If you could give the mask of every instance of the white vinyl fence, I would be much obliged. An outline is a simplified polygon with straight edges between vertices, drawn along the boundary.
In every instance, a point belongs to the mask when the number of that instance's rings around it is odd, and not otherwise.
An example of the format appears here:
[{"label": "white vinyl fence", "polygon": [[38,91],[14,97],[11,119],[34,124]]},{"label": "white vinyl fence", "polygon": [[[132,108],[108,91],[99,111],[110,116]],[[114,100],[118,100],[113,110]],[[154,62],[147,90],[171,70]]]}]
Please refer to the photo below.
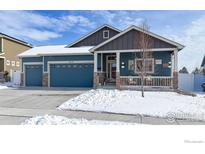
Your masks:
[{"label": "white vinyl fence", "polygon": [[11,81],[14,86],[20,86],[21,78],[21,71],[12,71],[11,76]]},{"label": "white vinyl fence", "polygon": [[179,89],[186,91],[203,91],[202,87],[201,86],[204,81],[205,83],[205,75],[201,74],[191,74],[179,73],[178,82],[179,80]]}]

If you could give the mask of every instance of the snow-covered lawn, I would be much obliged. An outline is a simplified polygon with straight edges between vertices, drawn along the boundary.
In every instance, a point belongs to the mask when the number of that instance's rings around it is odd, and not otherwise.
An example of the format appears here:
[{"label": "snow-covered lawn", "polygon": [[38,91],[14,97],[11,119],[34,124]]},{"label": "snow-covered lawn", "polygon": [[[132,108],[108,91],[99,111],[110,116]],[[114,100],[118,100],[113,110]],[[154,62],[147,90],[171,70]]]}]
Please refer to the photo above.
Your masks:
[{"label": "snow-covered lawn", "polygon": [[85,119],[69,119],[65,117],[59,116],[50,115],[46,115],[44,116],[37,116],[26,120],[21,124],[24,125],[77,125],[81,124],[86,125],[132,125],[135,123],[129,123],[114,121],[108,121],[92,120],[89,121]]},{"label": "snow-covered lawn", "polygon": [[141,96],[141,92],[137,91],[132,91],[126,90],[122,91],[116,90],[107,90],[100,89],[96,90],[91,90],[74,98],[69,100],[57,108],[63,110],[83,110],[100,112],[104,111],[105,112],[121,113],[130,114],[138,114],[151,116],[162,117],[169,117],[188,119],[186,118],[194,119],[205,120],[205,95],[198,95],[195,97],[178,94],[174,92],[145,92],[145,96],[143,99]]}]

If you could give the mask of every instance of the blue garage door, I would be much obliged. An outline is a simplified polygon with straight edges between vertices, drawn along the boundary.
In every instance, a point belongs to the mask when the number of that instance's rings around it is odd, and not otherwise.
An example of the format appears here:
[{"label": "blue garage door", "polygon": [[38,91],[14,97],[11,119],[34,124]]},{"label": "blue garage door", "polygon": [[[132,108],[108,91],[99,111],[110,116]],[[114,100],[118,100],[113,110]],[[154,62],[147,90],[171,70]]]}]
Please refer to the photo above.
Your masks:
[{"label": "blue garage door", "polygon": [[50,86],[53,87],[92,87],[93,85],[93,64],[51,64],[50,67]]},{"label": "blue garage door", "polygon": [[26,80],[26,86],[42,86],[42,65],[26,65],[26,72],[25,76]]}]

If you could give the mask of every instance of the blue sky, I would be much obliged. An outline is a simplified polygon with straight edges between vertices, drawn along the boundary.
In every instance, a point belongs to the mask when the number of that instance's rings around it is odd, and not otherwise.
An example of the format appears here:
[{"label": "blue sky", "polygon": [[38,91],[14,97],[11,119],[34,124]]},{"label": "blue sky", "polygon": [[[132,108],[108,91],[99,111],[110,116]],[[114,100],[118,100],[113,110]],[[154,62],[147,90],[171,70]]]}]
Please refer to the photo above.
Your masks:
[{"label": "blue sky", "polygon": [[122,30],[131,25],[139,25],[144,20],[146,20],[150,26],[151,31],[158,34],[181,43],[186,46],[179,54],[179,68],[186,66],[190,71],[199,66],[205,53],[205,11],[78,11],[74,10],[72,11],[0,11],[0,23],[4,23],[0,27],[0,31],[28,42],[36,46],[40,45],[61,44],[69,44],[92,30],[106,23]]}]

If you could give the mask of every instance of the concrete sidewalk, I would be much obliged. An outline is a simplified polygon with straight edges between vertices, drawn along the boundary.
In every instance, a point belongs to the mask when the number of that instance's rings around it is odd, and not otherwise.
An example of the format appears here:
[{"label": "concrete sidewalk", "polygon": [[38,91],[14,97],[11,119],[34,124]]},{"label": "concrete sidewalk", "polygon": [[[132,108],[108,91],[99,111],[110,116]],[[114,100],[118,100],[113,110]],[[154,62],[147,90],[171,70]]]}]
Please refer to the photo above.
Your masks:
[{"label": "concrete sidewalk", "polygon": [[[30,118],[34,116],[42,116],[46,114],[50,115],[63,116],[67,117],[68,118],[84,118],[90,120],[96,120],[115,121],[120,121],[134,123],[150,124],[157,125],[204,125],[205,123],[205,122],[200,122],[184,120],[176,120],[175,122],[171,122],[171,124],[166,118],[148,117],[149,116],[144,117],[139,115],[126,115],[122,114],[106,113],[86,112],[82,111],[61,111],[57,110],[33,109],[28,109],[10,108],[6,108],[0,107],[0,124],[19,124],[25,120],[25,119]],[[14,118],[15,122],[16,123],[12,123],[12,117]],[[5,120],[4,119],[3,117],[5,117]],[[9,119],[7,118],[6,117],[9,117]]]}]

